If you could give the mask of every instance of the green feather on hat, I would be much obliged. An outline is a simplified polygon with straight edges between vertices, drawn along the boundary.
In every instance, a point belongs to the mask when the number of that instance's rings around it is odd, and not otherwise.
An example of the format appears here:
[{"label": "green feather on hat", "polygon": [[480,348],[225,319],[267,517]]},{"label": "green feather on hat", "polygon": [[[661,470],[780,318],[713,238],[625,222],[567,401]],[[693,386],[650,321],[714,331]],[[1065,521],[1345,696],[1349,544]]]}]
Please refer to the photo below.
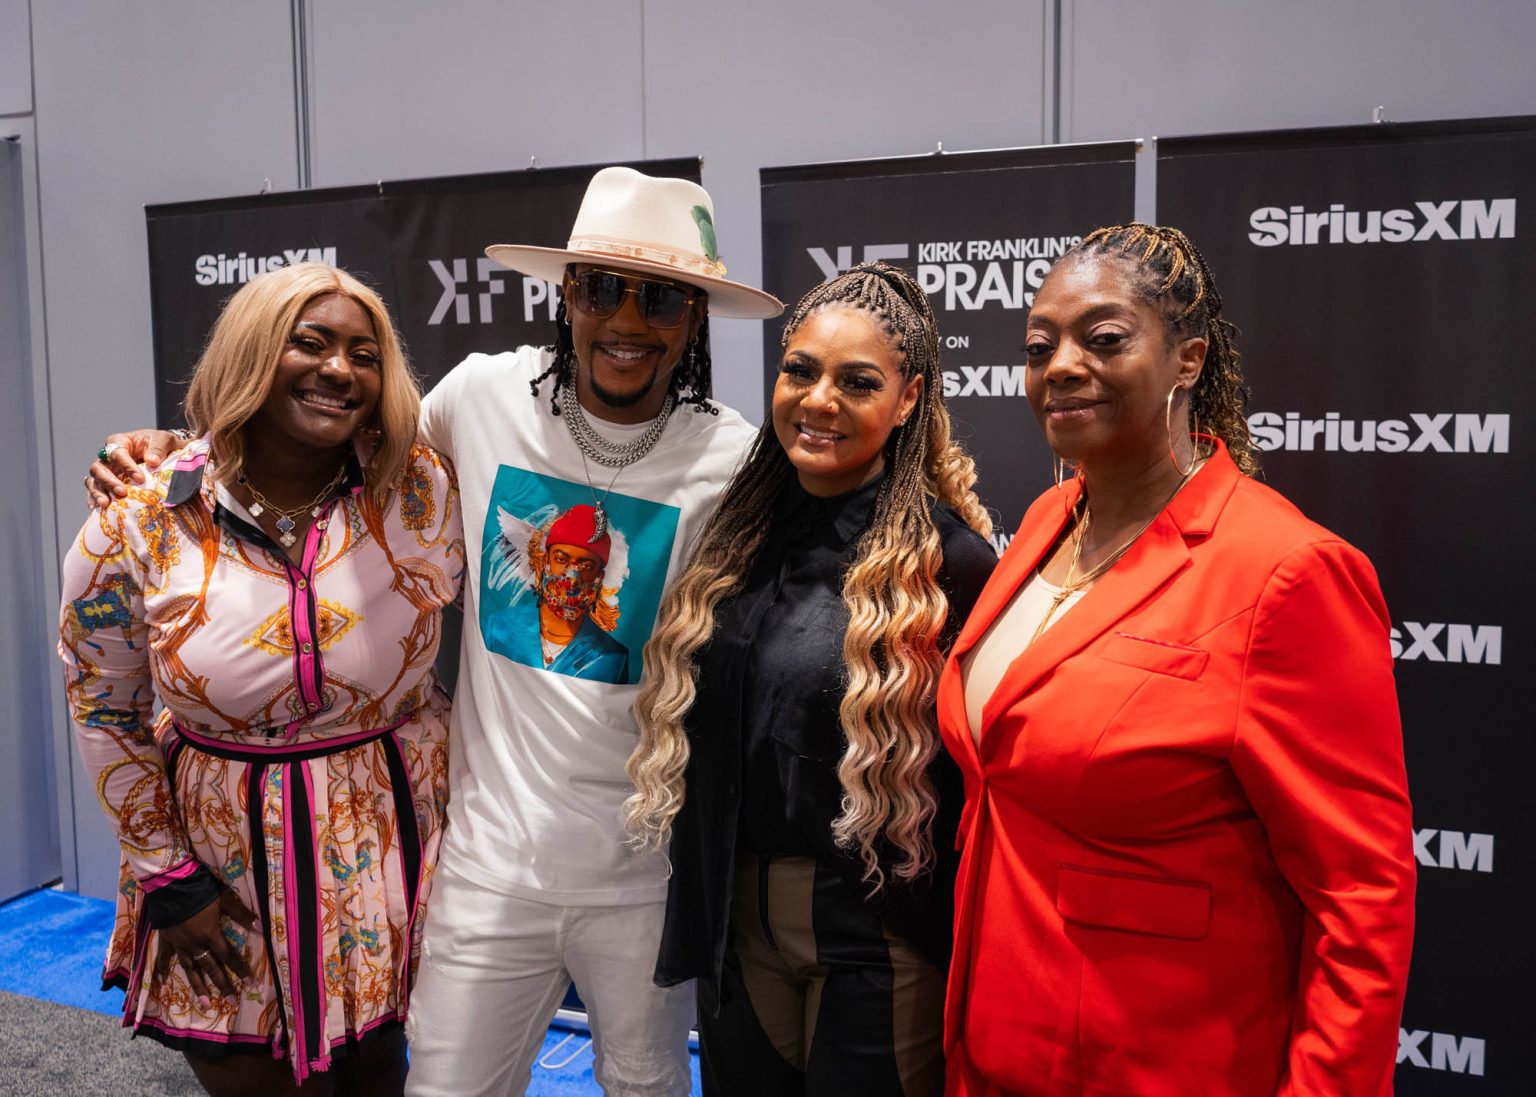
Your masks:
[{"label": "green feather on hat", "polygon": [[699,228],[701,245],[708,259],[713,263],[718,263],[718,247],[711,215],[708,209],[701,205],[693,205],[691,209],[691,213]]}]

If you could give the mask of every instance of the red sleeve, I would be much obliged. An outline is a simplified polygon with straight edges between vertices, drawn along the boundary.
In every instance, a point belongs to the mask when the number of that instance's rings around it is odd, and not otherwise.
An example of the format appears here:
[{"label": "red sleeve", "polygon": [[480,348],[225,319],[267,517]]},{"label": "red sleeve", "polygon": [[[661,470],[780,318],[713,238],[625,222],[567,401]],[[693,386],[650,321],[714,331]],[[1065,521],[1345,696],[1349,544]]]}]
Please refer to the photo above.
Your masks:
[{"label": "red sleeve", "polygon": [[1245,666],[1232,763],[1266,829],[1276,861],[1305,908],[1297,1014],[1291,1028],[1289,1075],[1279,1094],[1391,1094],[1398,1029],[1411,952],[1415,871],[1411,820],[1385,607],[1373,569],[1363,555],[1343,542],[1324,542],[1296,551],[1274,571],[1257,606]]}]

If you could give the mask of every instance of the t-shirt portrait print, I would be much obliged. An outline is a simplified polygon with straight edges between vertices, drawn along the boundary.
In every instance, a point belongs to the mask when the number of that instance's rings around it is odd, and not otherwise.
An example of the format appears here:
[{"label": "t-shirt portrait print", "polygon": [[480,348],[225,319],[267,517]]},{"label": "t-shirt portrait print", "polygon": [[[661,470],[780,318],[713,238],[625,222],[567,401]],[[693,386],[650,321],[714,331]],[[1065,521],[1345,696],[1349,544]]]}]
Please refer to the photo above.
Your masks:
[{"label": "t-shirt portrait print", "polygon": [[[502,464],[494,480],[481,543],[479,625],[487,650],[515,662],[559,674],[614,684],[635,684],[641,676],[640,654],[652,630],[679,525],[679,508],[610,491],[603,497],[586,485]],[[574,538],[574,546],[591,572],[590,578],[575,573],[563,558],[563,542],[550,534],[575,507],[590,513],[597,501],[606,521],[600,535]],[[545,621],[577,625],[569,639],[553,636]]]}]

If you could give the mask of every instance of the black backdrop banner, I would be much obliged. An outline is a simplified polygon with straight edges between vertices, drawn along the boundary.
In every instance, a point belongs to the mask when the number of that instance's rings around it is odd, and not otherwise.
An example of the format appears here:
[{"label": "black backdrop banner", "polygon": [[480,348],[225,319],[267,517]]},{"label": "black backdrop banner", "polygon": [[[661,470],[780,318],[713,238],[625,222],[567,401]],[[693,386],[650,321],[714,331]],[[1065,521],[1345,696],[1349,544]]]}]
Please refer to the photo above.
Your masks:
[{"label": "black backdrop banner", "polygon": [[[482,254],[489,243],[518,243],[563,247],[588,182],[601,164],[321,189],[147,207],[157,406],[161,425],[179,424],[182,395],[211,327],[225,301],[251,277],[266,269],[312,259],[344,268],[381,293],[392,312],[425,389],[470,353],[500,351],[552,341],[557,295],[548,284],[498,266]],[[630,162],[646,174],[700,180],[699,158]]]},{"label": "black backdrop banner", "polygon": [[[885,258],[914,272],[928,294],[938,321],[946,398],[956,423],[955,435],[977,459],[981,500],[1002,517],[994,541],[1004,548],[1031,500],[1051,483],[1051,457],[1024,399],[1023,330],[1034,293],[1056,259],[1094,225],[1130,220],[1134,204],[1134,141],[769,168],[761,170],[764,288],[791,304],[814,285],[858,262]],[[780,356],[780,325],[765,325],[765,391],[770,395]]]},{"label": "black backdrop banner", "polygon": [[1266,479],[1307,513],[1366,551],[1379,571],[1394,624],[1393,645],[1405,730],[1419,878],[1415,956],[1398,1049],[1397,1094],[1530,1094],[1527,1040],[1533,1013],[1531,927],[1536,820],[1527,798],[1536,758],[1528,702],[1516,687],[1533,666],[1524,625],[1534,608],[1530,550],[1536,465],[1526,434],[1536,413],[1536,347],[1527,330],[1536,291],[1536,239],[1516,217],[1536,210],[1536,118],[1516,118],[1162,140],[1158,152],[1159,221],[1186,230],[1210,263],[1234,322],[1252,390],[1250,425],[1262,449]]}]

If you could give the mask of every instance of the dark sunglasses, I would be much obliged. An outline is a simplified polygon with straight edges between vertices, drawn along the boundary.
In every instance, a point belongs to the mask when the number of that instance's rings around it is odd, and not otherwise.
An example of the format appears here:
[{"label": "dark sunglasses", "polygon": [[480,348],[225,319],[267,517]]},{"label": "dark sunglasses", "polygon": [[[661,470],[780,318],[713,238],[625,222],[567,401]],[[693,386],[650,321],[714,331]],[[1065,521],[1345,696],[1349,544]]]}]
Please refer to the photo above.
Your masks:
[{"label": "dark sunglasses", "polygon": [[585,313],[599,319],[610,317],[620,309],[626,294],[634,293],[640,316],[649,326],[659,329],[676,328],[687,318],[690,304],[701,295],[692,290],[676,284],[646,280],[599,269],[589,269],[570,275],[567,280],[567,293],[572,302]]}]

